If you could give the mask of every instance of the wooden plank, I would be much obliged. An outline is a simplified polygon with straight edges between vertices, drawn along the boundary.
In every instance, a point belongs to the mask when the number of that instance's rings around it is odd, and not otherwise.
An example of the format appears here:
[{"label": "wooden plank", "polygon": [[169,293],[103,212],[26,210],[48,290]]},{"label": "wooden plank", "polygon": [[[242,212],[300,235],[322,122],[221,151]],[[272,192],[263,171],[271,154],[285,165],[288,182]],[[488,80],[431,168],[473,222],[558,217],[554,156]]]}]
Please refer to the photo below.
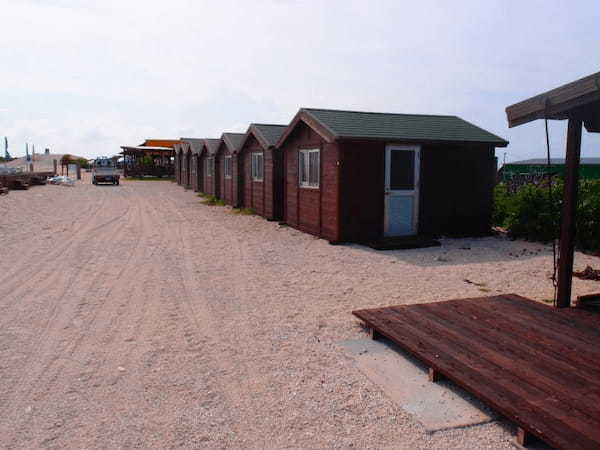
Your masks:
[{"label": "wooden plank", "polygon": [[[572,366],[577,366],[579,371],[585,370],[589,383],[600,382],[600,368],[598,364],[600,357],[600,350],[593,344],[586,344],[585,333],[581,333],[573,327],[571,322],[571,329],[575,329],[576,333],[569,333],[562,327],[556,325],[548,326],[549,321],[540,321],[538,316],[527,316],[517,315],[512,311],[505,308],[498,308],[496,302],[481,302],[465,306],[471,311],[479,313],[484,309],[488,309],[492,317],[484,317],[480,316],[480,320],[484,322],[490,327],[502,327],[505,333],[513,335],[523,346],[531,350],[540,349],[542,353],[553,357],[558,361],[564,361]],[[550,310],[557,311],[553,308],[546,307]],[[590,374],[593,378],[589,379]]]},{"label": "wooden plank", "polygon": [[[459,345],[467,347],[491,364],[497,365],[501,370],[508,371],[524,383],[534,386],[539,390],[541,398],[552,397],[566,404],[574,404],[573,408],[578,409],[582,420],[589,419],[593,415],[600,415],[600,394],[587,391],[589,384],[584,377],[578,375],[576,371],[577,367],[552,358],[533,345],[527,346],[525,341],[508,333],[503,333],[504,328],[491,327],[483,323],[479,316],[467,323],[459,320],[470,316],[465,309],[439,308],[439,304],[429,304],[427,305],[413,305],[429,309],[423,317],[434,315],[439,325],[449,332],[454,340],[465,339]],[[571,371],[570,381],[569,385],[564,385],[564,371]],[[579,408],[580,402],[590,404],[583,409]]]}]

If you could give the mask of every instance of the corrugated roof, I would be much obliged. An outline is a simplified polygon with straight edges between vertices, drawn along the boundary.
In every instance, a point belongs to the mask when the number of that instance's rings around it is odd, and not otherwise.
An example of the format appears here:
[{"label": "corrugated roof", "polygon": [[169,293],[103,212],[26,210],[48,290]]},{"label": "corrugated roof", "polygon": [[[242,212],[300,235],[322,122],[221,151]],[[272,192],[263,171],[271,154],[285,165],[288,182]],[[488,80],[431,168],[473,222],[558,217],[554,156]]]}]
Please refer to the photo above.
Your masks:
[{"label": "corrugated roof", "polygon": [[228,147],[231,152],[234,152],[238,150],[240,145],[244,139],[246,133],[240,133],[226,132],[222,134],[222,140]]},{"label": "corrugated roof", "polygon": [[261,136],[265,142],[269,146],[274,146],[279,140],[287,127],[287,125],[265,124],[251,124],[254,128]]},{"label": "corrugated roof", "polygon": [[179,142],[178,140],[166,139],[146,139],[143,144],[140,145],[142,146],[159,147],[166,147],[173,148],[173,146]]},{"label": "corrugated roof", "polygon": [[365,112],[307,108],[301,108],[300,114],[304,113],[318,122],[330,132],[335,139],[373,139],[407,141],[415,140],[422,141],[441,141],[490,143],[499,146],[506,146],[509,142],[456,116],[425,115]]},{"label": "corrugated roof", "polygon": [[151,151],[170,151],[174,150],[170,147],[152,146],[121,146],[122,149],[127,150]]},{"label": "corrugated roof", "polygon": [[[507,161],[506,165],[547,165],[547,159],[543,158],[534,158],[532,159],[518,161],[508,162]],[[580,158],[580,164],[585,165],[600,165],[600,158]],[[551,158],[551,164],[556,165],[565,165],[565,158]]]}]

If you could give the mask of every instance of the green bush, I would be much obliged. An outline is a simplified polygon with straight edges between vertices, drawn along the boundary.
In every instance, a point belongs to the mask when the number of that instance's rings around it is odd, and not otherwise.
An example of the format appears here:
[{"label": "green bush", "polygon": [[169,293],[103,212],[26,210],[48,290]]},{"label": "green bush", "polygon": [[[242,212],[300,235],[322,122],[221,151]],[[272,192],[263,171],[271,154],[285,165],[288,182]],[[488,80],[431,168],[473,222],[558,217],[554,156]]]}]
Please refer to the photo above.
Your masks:
[{"label": "green bush", "polygon": [[222,200],[218,198],[213,195],[207,195],[203,201],[201,202],[203,203],[210,206],[224,206],[225,204],[226,203]]},{"label": "green bush", "polygon": [[585,180],[580,183],[577,212],[577,242],[580,248],[597,250],[600,249],[600,180]]},{"label": "green bush", "polygon": [[504,226],[507,218],[509,209],[511,202],[511,197],[506,184],[504,183],[500,183],[495,187],[494,194],[494,206],[492,218],[492,223],[498,226]]},{"label": "green bush", "polygon": [[[505,227],[510,237],[547,242],[558,237],[559,233],[560,215],[562,202],[563,182],[559,181],[552,183],[552,192],[549,199],[548,185],[525,185],[521,187],[514,193],[510,193],[506,185],[502,183],[496,186],[494,194],[495,200],[493,216],[493,223],[498,226]],[[577,243],[580,248],[587,249],[600,249],[600,180],[581,180],[579,188],[576,223],[577,227]]]}]

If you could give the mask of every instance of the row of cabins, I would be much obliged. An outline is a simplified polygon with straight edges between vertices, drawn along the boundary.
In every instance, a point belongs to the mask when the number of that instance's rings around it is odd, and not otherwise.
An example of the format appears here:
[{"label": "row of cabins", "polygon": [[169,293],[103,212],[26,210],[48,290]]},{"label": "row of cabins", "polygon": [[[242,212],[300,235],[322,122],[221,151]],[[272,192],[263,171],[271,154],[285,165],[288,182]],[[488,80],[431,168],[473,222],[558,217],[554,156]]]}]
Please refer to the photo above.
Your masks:
[{"label": "row of cabins", "polygon": [[280,220],[291,226],[334,243],[374,241],[384,237],[424,235],[481,235],[489,233],[497,164],[494,148],[507,146],[507,141],[455,116],[374,113],[302,108],[288,125],[251,124],[246,133],[223,133],[220,139],[183,138],[175,147],[175,171],[177,183],[195,191],[215,196],[233,207],[251,208],[258,214],[270,220]]}]

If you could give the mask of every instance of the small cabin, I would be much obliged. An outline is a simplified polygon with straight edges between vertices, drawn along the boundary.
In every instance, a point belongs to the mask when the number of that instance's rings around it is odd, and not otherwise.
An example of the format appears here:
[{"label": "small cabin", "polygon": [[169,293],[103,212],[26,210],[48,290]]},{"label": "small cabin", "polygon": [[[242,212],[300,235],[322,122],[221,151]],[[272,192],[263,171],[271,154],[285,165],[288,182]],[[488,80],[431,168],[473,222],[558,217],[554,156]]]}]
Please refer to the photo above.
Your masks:
[{"label": "small cabin", "polygon": [[263,124],[251,124],[240,146],[238,153],[240,192],[240,206],[253,209],[256,213],[270,220],[277,220],[282,218],[283,184],[283,179],[280,153],[276,152],[275,146],[287,127],[286,125]]},{"label": "small cabin", "polygon": [[242,133],[223,133],[221,137],[220,144],[216,154],[217,166],[219,169],[219,198],[227,204],[235,207],[239,206],[239,199],[238,166],[237,150],[245,135]]},{"label": "small cabin", "polygon": [[189,187],[195,192],[200,192],[203,186],[203,174],[200,165],[200,160],[199,156],[205,139],[195,138],[181,138],[181,141],[185,143],[185,155],[189,152],[190,156],[189,163]]},{"label": "small cabin", "polygon": [[219,180],[219,168],[216,158],[216,154],[219,148],[222,139],[204,139],[199,154],[199,166],[201,166],[203,173],[203,187],[202,192],[208,195],[219,197],[220,194],[219,189],[220,185]]},{"label": "small cabin", "polygon": [[182,139],[180,153],[181,164],[180,175],[180,184],[186,189],[191,189],[191,155],[192,155],[190,143]]},{"label": "small cabin", "polygon": [[276,145],[283,158],[284,191],[283,200],[284,220],[288,225],[333,242],[367,242],[389,237],[424,235],[429,236],[443,235],[452,236],[485,235],[491,231],[491,219],[496,170],[495,147],[507,147],[507,141],[456,116],[375,113],[318,109],[300,109]]},{"label": "small cabin", "polygon": [[174,156],[174,166],[175,180],[179,186],[182,184],[182,152],[183,142],[178,142],[180,143],[175,144],[173,148]]}]

